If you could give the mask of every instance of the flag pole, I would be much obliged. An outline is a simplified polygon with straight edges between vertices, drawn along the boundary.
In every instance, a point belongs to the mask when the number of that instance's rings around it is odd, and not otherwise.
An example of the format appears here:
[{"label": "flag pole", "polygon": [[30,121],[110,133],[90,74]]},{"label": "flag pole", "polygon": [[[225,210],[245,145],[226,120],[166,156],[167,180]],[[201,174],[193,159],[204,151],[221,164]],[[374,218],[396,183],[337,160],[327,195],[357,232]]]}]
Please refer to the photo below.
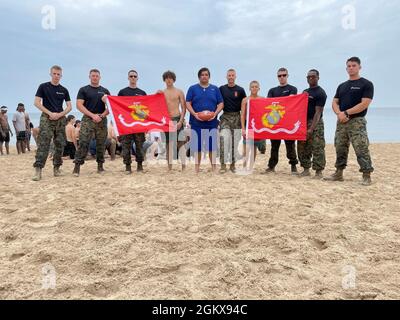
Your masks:
[{"label": "flag pole", "polygon": [[106,104],[107,108],[111,115],[113,122],[114,133],[115,133],[117,137],[120,136],[117,126],[117,123],[116,123],[114,115],[111,107],[110,107],[111,105],[109,101],[109,97],[107,94],[106,99]]}]

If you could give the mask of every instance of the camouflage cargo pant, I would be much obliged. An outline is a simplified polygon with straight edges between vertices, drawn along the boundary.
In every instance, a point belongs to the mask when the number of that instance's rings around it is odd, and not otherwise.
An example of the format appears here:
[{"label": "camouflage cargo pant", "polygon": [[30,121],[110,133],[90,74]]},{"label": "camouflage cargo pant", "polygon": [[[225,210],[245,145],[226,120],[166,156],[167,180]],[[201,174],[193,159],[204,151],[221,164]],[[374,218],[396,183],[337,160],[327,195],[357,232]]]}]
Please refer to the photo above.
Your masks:
[{"label": "camouflage cargo pant", "polygon": [[145,141],[145,134],[143,133],[138,133],[136,134],[132,134],[126,135],[121,137],[121,143],[122,149],[123,163],[126,165],[130,165],[132,162],[131,158],[132,148],[132,142],[135,142],[136,162],[143,162],[144,158],[143,145]]},{"label": "camouflage cargo pant", "polygon": [[33,166],[40,168],[44,168],[47,158],[48,158],[50,146],[52,139],[54,144],[53,163],[54,166],[61,166],[63,162],[62,158],[63,152],[64,147],[66,143],[66,132],[65,134],[66,119],[67,118],[63,117],[58,120],[53,121],[49,119],[48,115],[42,113],[40,120],[39,133],[37,141],[36,161]]},{"label": "camouflage cargo pant", "polygon": [[96,139],[96,161],[99,163],[104,163],[105,161],[104,157],[105,151],[105,145],[108,133],[107,128],[107,120],[105,117],[100,123],[95,123],[92,119],[85,115],[84,115],[82,119],[80,132],[79,135],[79,144],[78,149],[76,153],[74,163],[79,165],[83,165],[88,152],[90,142],[93,137]]},{"label": "camouflage cargo pant", "polygon": [[[312,137],[307,137],[307,141],[298,141],[297,146],[298,155],[301,166],[306,169],[310,169],[311,168],[316,171],[320,170],[324,170],[326,165],[325,147],[324,128],[324,124],[323,119],[320,119],[311,136]],[[310,128],[312,121],[309,121],[308,128]]]},{"label": "camouflage cargo pant", "polygon": [[335,138],[336,158],[336,169],[345,169],[347,165],[349,149],[350,143],[351,143],[356,154],[358,163],[360,167],[360,172],[365,173],[370,173],[374,171],[369,150],[369,142],[366,125],[368,123],[364,117],[358,117],[352,119],[346,123],[337,123]]},{"label": "camouflage cargo pant", "polygon": [[229,162],[233,164],[237,161],[238,155],[238,146],[241,139],[241,129],[240,112],[236,112],[230,113],[224,112],[220,119],[220,160],[221,164],[225,164]]}]

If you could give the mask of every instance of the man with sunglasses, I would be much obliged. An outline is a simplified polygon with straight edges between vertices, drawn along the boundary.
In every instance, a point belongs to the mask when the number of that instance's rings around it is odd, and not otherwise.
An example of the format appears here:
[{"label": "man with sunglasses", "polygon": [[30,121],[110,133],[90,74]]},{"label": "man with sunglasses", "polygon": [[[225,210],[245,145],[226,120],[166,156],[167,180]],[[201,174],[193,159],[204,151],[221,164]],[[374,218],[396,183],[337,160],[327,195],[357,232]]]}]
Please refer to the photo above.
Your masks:
[{"label": "man with sunglasses", "polygon": [[[297,94],[297,88],[293,86],[288,84],[288,78],[289,76],[287,68],[280,68],[277,73],[277,75],[279,82],[279,87],[271,88],[268,93],[268,98],[289,96]],[[279,160],[279,149],[281,144],[281,140],[271,140],[271,153],[266,173],[275,172],[275,168]],[[291,166],[291,171],[293,175],[297,174],[297,168],[296,166],[298,163],[295,144],[295,141],[289,140],[285,140],[287,158],[289,159],[289,163]]]},{"label": "man with sunglasses", "polygon": [[322,178],[322,173],[325,168],[326,163],[325,150],[324,125],[323,118],[323,111],[327,98],[325,91],[319,85],[319,70],[311,69],[307,75],[307,80],[310,87],[303,92],[307,92],[309,96],[308,100],[307,121],[307,141],[298,141],[297,146],[298,155],[300,163],[304,170],[300,175],[300,177],[304,177],[311,176],[310,168],[316,171],[315,178],[320,179]]},{"label": "man with sunglasses", "polygon": [[[143,172],[143,166],[144,156],[143,145],[145,141],[145,133],[137,133],[135,134],[130,134],[122,136],[121,135],[121,139],[123,162],[125,165],[125,174],[131,174],[132,172],[131,165],[132,161],[131,157],[132,151],[132,143],[135,142],[135,148],[137,167],[137,172]],[[137,87],[138,75],[137,71],[131,69],[128,73],[129,86],[119,91],[118,96],[143,96],[147,95],[145,91],[142,90]]]}]

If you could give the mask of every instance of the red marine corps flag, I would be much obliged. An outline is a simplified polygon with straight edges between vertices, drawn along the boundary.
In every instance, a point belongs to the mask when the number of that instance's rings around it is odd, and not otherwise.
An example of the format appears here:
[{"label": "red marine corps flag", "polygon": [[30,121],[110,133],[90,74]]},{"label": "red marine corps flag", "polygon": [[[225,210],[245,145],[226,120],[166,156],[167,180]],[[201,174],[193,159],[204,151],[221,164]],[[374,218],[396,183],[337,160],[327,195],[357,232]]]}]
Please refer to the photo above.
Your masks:
[{"label": "red marine corps flag", "polygon": [[307,93],[285,97],[254,99],[249,99],[247,111],[247,135],[250,139],[259,140],[265,139],[280,140],[306,140],[307,132],[307,119],[308,97]]},{"label": "red marine corps flag", "polygon": [[124,96],[107,96],[108,101],[107,105],[113,120],[116,133],[117,136],[119,136],[136,133],[141,133],[151,131],[160,131],[167,132],[175,130],[173,126],[170,126],[170,119],[164,94],[162,93],[144,96],[134,96],[130,97]]}]

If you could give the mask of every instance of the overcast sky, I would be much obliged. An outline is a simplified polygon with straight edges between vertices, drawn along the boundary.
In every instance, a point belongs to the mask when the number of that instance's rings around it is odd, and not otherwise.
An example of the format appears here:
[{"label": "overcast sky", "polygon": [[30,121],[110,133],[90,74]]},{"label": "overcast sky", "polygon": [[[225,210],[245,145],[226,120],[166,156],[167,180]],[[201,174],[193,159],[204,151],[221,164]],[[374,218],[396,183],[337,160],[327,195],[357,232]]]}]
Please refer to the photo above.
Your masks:
[{"label": "overcast sky", "polygon": [[[74,0],[44,1],[35,0],[21,1],[1,0],[0,5],[1,31],[1,65],[0,84],[1,88],[0,105],[6,105],[13,110],[19,102],[24,102],[31,112],[37,110],[31,106],[38,84],[49,81],[49,67],[54,64],[60,64],[64,70],[62,82],[69,90],[74,102],[79,87],[88,84],[88,69],[97,67],[102,73],[102,84],[115,94],[127,84],[127,71],[133,68],[139,72],[139,87],[151,94],[163,86],[161,75],[165,70],[171,69],[177,73],[177,86],[186,91],[190,85],[197,82],[197,70],[205,65],[211,69],[211,83],[218,85],[224,84],[226,69],[233,67],[238,71],[238,83],[248,91],[248,85],[251,80],[259,80],[262,88],[261,95],[266,95],[269,88],[277,85],[276,70],[283,65],[289,69],[290,83],[302,90],[307,87],[305,76],[310,67],[321,71],[321,86],[325,88],[330,101],[338,84],[346,80],[345,61],[349,56],[359,55],[363,62],[363,76],[374,82],[376,91],[374,107],[399,107],[396,82],[399,71],[400,1],[392,0],[340,1],[330,0],[278,1],[260,0],[246,1],[242,0],[216,1],[208,0],[176,1]],[[46,11],[42,12],[47,4],[55,9],[55,29],[48,28],[50,19]],[[355,22],[352,18],[353,8],[355,13]]]}]

